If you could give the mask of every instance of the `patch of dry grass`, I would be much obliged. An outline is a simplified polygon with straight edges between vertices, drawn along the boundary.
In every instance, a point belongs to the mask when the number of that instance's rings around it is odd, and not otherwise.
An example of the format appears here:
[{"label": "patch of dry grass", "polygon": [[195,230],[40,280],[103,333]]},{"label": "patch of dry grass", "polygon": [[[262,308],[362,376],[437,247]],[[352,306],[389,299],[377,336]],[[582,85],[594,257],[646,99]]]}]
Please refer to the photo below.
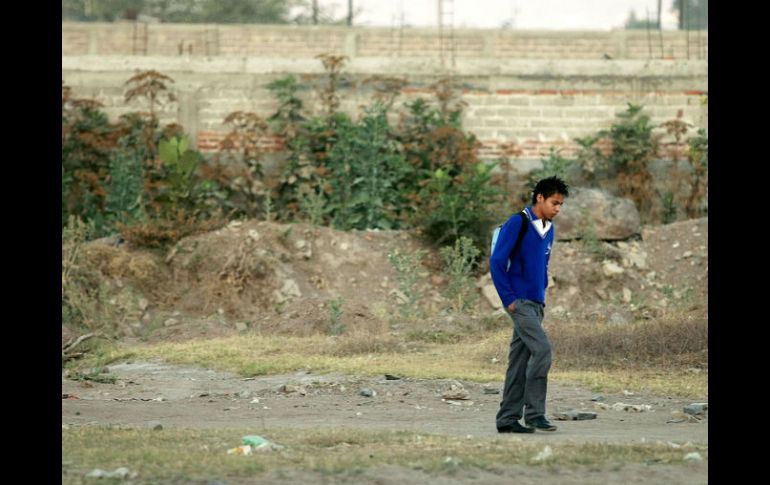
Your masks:
[{"label": "patch of dry grass", "polygon": [[[373,376],[387,373],[426,379],[460,379],[479,382],[499,381],[504,378],[510,334],[510,330],[499,330],[484,338],[466,339],[450,343],[420,343],[409,347],[394,336],[382,333],[354,333],[337,336],[315,335],[299,337],[251,334],[222,338],[163,343],[116,348],[104,351],[97,365],[104,365],[112,361],[129,358],[146,359],[159,359],[176,364],[199,365],[209,368],[231,371],[247,376],[293,372],[302,369],[318,372],[333,372]],[[708,393],[707,372],[693,373],[682,367],[667,368],[613,365],[575,368],[567,361],[566,366],[560,363],[561,356],[555,352],[554,366],[550,375],[553,380],[579,383],[600,391],[643,390],[665,395],[706,398]],[[93,365],[92,361],[83,363]]]},{"label": "patch of dry grass", "polygon": [[598,367],[604,368],[625,367],[636,365],[654,365],[664,368],[676,366],[706,367],[708,356],[708,322],[704,319],[688,319],[683,317],[675,319],[665,319],[654,321],[642,321],[624,325],[612,325],[593,323],[558,324],[547,326],[554,353],[558,358],[561,366],[573,368]]},{"label": "patch of dry grass", "polygon": [[[675,449],[662,443],[616,444],[592,443],[551,443],[552,456],[544,460],[535,459],[543,448],[543,444],[502,437],[492,439],[423,434],[403,431],[394,432],[348,429],[326,430],[265,429],[253,430],[199,430],[171,428],[158,431],[120,427],[98,427],[82,426],[62,430],[62,483],[84,483],[84,475],[96,467],[109,471],[126,466],[142,483],[156,483],[167,480],[194,480],[257,477],[268,470],[306,470],[325,476],[387,464],[393,464],[426,471],[434,475],[450,475],[459,468],[495,470],[502,463],[512,465],[580,467],[587,464],[598,468],[630,463],[658,463],[681,464],[686,453],[698,451],[704,459],[708,459],[708,448],[704,445],[688,445]],[[228,455],[227,450],[241,444],[241,438],[246,434],[258,434],[280,445],[282,449],[246,456]]]}]

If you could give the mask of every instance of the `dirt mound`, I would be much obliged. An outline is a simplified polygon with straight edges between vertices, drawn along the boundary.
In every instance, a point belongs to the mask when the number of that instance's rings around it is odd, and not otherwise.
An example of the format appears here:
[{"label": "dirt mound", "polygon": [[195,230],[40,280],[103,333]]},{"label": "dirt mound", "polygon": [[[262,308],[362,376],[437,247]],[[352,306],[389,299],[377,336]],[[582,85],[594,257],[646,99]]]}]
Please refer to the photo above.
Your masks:
[{"label": "dirt mound", "polygon": [[[439,255],[411,233],[402,231],[361,231],[347,232],[305,224],[283,224],[253,220],[233,222],[217,231],[185,238],[168,251],[138,249],[106,239],[86,244],[83,263],[96,277],[103,301],[119,318],[115,324],[119,336],[149,339],[181,339],[193,337],[224,335],[246,330],[303,335],[320,332],[334,332],[334,310],[342,311],[347,329],[383,330],[398,312],[400,297],[397,272],[387,258],[392,251],[408,253],[421,249],[429,250],[420,268],[414,269],[427,318],[439,322],[447,319],[451,304],[443,295],[447,282],[442,275]],[[554,247],[547,298],[548,318],[622,323],[676,312],[707,319],[707,241],[708,219],[699,219],[645,228],[639,240],[608,243],[604,242],[558,241]],[[485,297],[480,298],[475,313],[482,316],[501,311],[484,262],[477,285]]]},{"label": "dirt mound", "polygon": [[546,300],[552,314],[611,323],[626,323],[634,320],[658,318],[668,315],[687,315],[693,318],[707,319],[708,287],[708,218],[702,218],[658,226],[648,226],[643,229],[641,239],[592,245],[580,241],[556,242],[549,272],[551,276]]}]

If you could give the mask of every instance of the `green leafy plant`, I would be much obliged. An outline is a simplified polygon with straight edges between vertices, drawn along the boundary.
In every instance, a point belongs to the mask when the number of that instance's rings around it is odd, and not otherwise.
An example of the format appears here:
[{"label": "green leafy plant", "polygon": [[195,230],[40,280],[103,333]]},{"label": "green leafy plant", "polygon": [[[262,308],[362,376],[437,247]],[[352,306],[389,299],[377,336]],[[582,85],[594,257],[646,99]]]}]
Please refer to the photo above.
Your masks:
[{"label": "green leafy plant", "polygon": [[541,159],[543,166],[530,172],[528,179],[531,187],[535,186],[539,180],[549,177],[556,176],[564,180],[569,179],[569,171],[576,161],[565,158],[560,155],[561,151],[554,147],[550,147],[548,157]]},{"label": "green leafy plant", "polygon": [[617,114],[619,121],[609,129],[600,131],[598,136],[608,138],[612,146],[611,150],[604,158],[611,172],[616,174],[618,186],[621,194],[633,200],[639,210],[643,221],[652,219],[652,203],[655,192],[653,186],[653,179],[648,167],[648,162],[658,153],[659,136],[652,133],[655,126],[651,123],[649,116],[643,113],[643,106],[628,103],[627,111]]},{"label": "green leafy plant", "polygon": [[490,185],[491,165],[479,164],[463,167],[463,172],[453,177],[440,167],[432,175],[418,195],[418,207],[412,218],[414,222],[428,239],[439,245],[452,244],[463,236],[473,240],[475,245],[480,247],[487,243],[489,232],[494,223],[489,207],[499,199],[500,191]]},{"label": "green leafy plant", "polygon": [[313,189],[309,189],[306,194],[302,194],[300,197],[300,206],[302,212],[310,223],[316,225],[321,225],[323,222],[326,215],[329,211],[325,196]]},{"label": "green leafy plant", "polygon": [[330,185],[329,204],[335,226],[341,229],[364,229],[368,228],[391,229],[398,227],[398,215],[401,205],[401,195],[397,189],[399,181],[406,177],[410,171],[391,136],[384,106],[376,103],[367,109],[360,123],[342,126],[337,133],[338,139],[329,154],[328,165],[330,172],[328,179]]},{"label": "green leafy plant", "polygon": [[708,136],[706,130],[701,128],[697,130],[697,135],[689,140],[690,147],[687,153],[687,159],[691,166],[692,170],[692,175],[690,183],[690,192],[684,204],[687,213],[689,217],[697,217],[707,213],[707,204],[704,208],[708,185]]},{"label": "green leafy plant", "polygon": [[402,298],[400,306],[400,316],[407,319],[418,318],[423,316],[423,312],[420,305],[424,296],[419,288],[418,281],[418,271],[427,252],[424,250],[418,250],[406,253],[397,250],[388,254],[388,261],[395,270],[398,287]]},{"label": "green leafy plant", "polygon": [[607,178],[607,161],[597,143],[599,140],[599,136],[592,136],[588,136],[575,138],[574,140],[579,146],[576,156],[575,165],[579,168],[581,176],[587,186],[597,186],[599,180]]},{"label": "green leafy plant", "polygon": [[344,312],[342,308],[343,304],[343,299],[340,297],[329,300],[330,316],[329,334],[334,335],[341,335],[346,331],[347,327],[340,321]]},{"label": "green leafy plant", "polygon": [[677,212],[674,194],[670,191],[665,191],[661,196],[662,211],[661,218],[661,222],[664,224],[668,224],[676,220]]},{"label": "green leafy plant", "polygon": [[159,141],[159,156],[167,172],[168,189],[162,198],[166,200],[171,207],[178,208],[183,208],[194,211],[196,203],[193,193],[197,182],[196,171],[202,158],[200,153],[189,148],[189,143],[187,137],[174,137],[170,139]]},{"label": "green leafy plant", "polygon": [[115,222],[128,223],[137,220],[145,219],[144,202],[144,176],[143,163],[137,152],[127,147],[121,142],[120,149],[115,151],[110,161],[110,174],[108,190],[106,201],[106,211]]},{"label": "green leafy plant", "polygon": [[474,244],[473,240],[467,237],[461,237],[455,241],[453,246],[442,247],[439,252],[445,267],[444,272],[448,279],[448,284],[446,290],[447,297],[452,303],[452,307],[455,312],[461,312],[473,307],[478,299],[473,276],[474,269],[477,264],[477,259],[481,252]]}]

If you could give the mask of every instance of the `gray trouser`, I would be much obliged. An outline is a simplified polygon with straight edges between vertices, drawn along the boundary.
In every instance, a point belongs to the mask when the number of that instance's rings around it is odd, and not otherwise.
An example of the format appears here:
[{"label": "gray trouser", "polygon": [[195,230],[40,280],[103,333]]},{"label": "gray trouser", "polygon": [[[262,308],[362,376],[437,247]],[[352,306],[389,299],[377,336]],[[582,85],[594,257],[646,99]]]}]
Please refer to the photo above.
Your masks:
[{"label": "gray trouser", "polygon": [[506,311],[513,320],[513,336],[511,341],[505,382],[501,404],[496,417],[497,427],[507,426],[521,419],[523,411],[526,421],[545,415],[545,403],[547,387],[547,378],[552,358],[551,345],[542,325],[543,315],[543,305],[530,300],[516,299],[513,313]]}]

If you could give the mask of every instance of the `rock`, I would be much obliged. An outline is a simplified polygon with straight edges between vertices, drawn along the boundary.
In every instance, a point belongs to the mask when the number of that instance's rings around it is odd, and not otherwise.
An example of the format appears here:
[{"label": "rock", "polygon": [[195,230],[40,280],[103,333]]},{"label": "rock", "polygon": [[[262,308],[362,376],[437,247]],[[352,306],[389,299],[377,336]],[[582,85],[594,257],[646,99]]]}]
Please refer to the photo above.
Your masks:
[{"label": "rock", "polygon": [[469,398],[469,393],[465,390],[463,385],[459,382],[455,382],[450,385],[450,389],[442,394],[442,398],[448,400],[465,400]]},{"label": "rock", "polygon": [[672,412],[672,418],[666,421],[666,423],[672,424],[688,422],[691,423],[697,423],[701,422],[701,418],[695,415],[687,414],[683,412],[675,411],[677,412]]},{"label": "rock", "polygon": [[683,410],[684,413],[692,415],[699,415],[703,414],[708,408],[708,403],[692,403],[692,404],[685,406]]},{"label": "rock", "polygon": [[286,279],[283,284],[280,290],[274,290],[273,295],[275,302],[279,304],[289,301],[295,298],[300,298],[302,294],[296,281],[292,279]]},{"label": "rock", "polygon": [[442,394],[442,398],[448,400],[465,400],[469,399],[469,395],[468,391],[460,389],[462,390],[447,391]]},{"label": "rock", "polygon": [[153,430],[158,431],[163,429],[163,425],[158,421],[150,421],[147,426]]},{"label": "rock", "polygon": [[682,254],[682,258],[689,258],[693,256],[693,252],[691,251],[686,251]]},{"label": "rock", "polygon": [[496,309],[500,309],[503,305],[494,285],[490,283],[483,286],[481,290],[486,300],[492,308]]},{"label": "rock", "polygon": [[623,297],[622,297],[624,302],[627,303],[631,303],[632,293],[630,289],[624,287],[622,290]]},{"label": "rock", "polygon": [[613,312],[609,317],[609,323],[617,325],[622,325],[626,324],[630,322],[630,320],[627,316],[620,312]]},{"label": "rock", "polygon": [[146,310],[149,305],[149,303],[147,299],[145,298],[140,298],[138,301],[138,305],[139,307],[142,311],[143,312]]},{"label": "rock", "polygon": [[359,392],[359,394],[365,397],[372,397],[376,396],[376,391],[372,389],[366,388],[361,388]]},{"label": "rock", "polygon": [[500,394],[501,390],[497,387],[484,387],[483,389],[483,393],[486,394]]},{"label": "rock", "polygon": [[387,380],[398,380],[403,379],[399,376],[398,376],[390,374],[385,374],[386,381]]},{"label": "rock", "polygon": [[311,244],[304,240],[297,240],[294,245],[297,250],[297,255],[301,258],[308,260],[312,257],[312,248]]},{"label": "rock", "polygon": [[248,325],[244,322],[236,322],[235,325],[237,331],[242,332],[247,330],[248,329]]},{"label": "rock", "polygon": [[641,227],[639,213],[632,201],[625,198],[615,197],[601,190],[576,187],[570,189],[569,203],[564,205],[558,219],[557,239],[566,240],[579,238],[587,224],[593,225],[599,240],[623,240],[641,233]]},{"label": "rock", "polygon": [[136,473],[131,473],[126,467],[120,467],[111,472],[107,472],[103,470],[99,469],[95,469],[90,472],[85,476],[88,478],[112,478],[125,479],[130,477],[133,478],[136,476]]},{"label": "rock", "polygon": [[408,301],[408,297],[401,291],[396,289],[392,289],[389,293],[389,295],[395,297],[396,301],[400,304],[406,304]]},{"label": "rock", "polygon": [[703,459],[701,455],[697,452],[691,452],[687,454],[686,454],[684,458],[684,461],[703,461]]},{"label": "rock", "polygon": [[605,400],[605,397],[602,395],[594,395],[591,399],[591,401],[600,402]]},{"label": "rock", "polygon": [[[623,411],[630,412],[628,411],[639,412],[643,412],[650,411],[653,407],[650,405],[643,405],[645,404],[636,405],[618,402],[609,407],[611,409],[617,411]],[[601,404],[600,402],[596,404]]]},{"label": "rock", "polygon": [[164,326],[166,327],[170,327],[178,324],[179,322],[177,319],[173,318],[169,318],[164,322]]},{"label": "rock", "polygon": [[597,413],[588,411],[569,410],[571,411],[554,413],[553,415],[555,420],[588,420],[597,418]]},{"label": "rock", "polygon": [[286,394],[297,393],[304,396],[308,393],[304,387],[305,386],[298,386],[290,384],[284,384],[279,388],[279,392],[282,392]]},{"label": "rock", "polygon": [[632,250],[622,256],[624,257],[624,260],[628,260],[629,266],[634,266],[640,269],[647,269],[648,267],[646,259],[647,259],[647,254],[640,251]]},{"label": "rock", "polygon": [[618,265],[613,261],[604,259],[602,262],[602,269],[604,276],[611,277],[617,275],[622,274],[626,271],[622,267]]},{"label": "rock", "polygon": [[546,445],[543,450],[536,455],[533,459],[535,462],[544,461],[552,457],[553,453],[551,447],[548,445]]}]

